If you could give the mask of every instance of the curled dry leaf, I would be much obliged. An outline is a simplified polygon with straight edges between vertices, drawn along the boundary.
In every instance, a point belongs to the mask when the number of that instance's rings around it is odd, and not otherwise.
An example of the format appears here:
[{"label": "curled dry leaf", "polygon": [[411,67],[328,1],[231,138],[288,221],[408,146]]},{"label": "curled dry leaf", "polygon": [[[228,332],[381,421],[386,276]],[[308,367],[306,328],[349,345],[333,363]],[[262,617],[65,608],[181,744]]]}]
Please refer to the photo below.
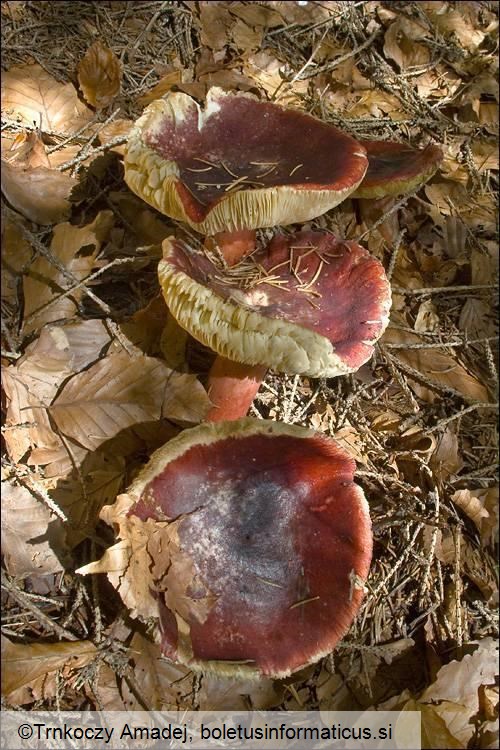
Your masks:
[{"label": "curled dry leaf", "polygon": [[38,257],[31,266],[24,278],[23,288],[25,303],[23,333],[30,333],[48,323],[73,316],[76,310],[76,302],[80,300],[83,294],[82,289],[75,289],[70,296],[60,300],[49,307],[45,306],[57,297],[57,288],[64,290],[84,279],[90,272],[96,258],[114,223],[112,211],[101,211],[93,222],[83,227],[77,227],[68,223],[60,224],[54,228],[50,249],[51,253],[66,269],[75,280],[71,283],[62,272],[44,257]]},{"label": "curled dry leaf", "polygon": [[42,687],[40,679],[58,670],[74,670],[79,669],[92,661],[97,655],[97,649],[90,641],[80,641],[56,643],[22,644],[17,644],[2,636],[2,693],[7,702],[12,705],[21,705],[32,702],[37,699],[37,693]]},{"label": "curled dry leaf", "polygon": [[52,132],[66,135],[76,132],[92,119],[93,114],[78,98],[76,90],[72,84],[62,84],[45,71],[40,65],[22,65],[13,67],[2,75],[2,109],[9,118],[27,125],[32,128],[34,123],[44,132]]},{"label": "curled dry leaf", "polygon": [[498,538],[498,487],[494,487],[489,489],[473,490],[465,489],[456,491],[451,497],[453,501],[474,523],[480,533],[482,543],[486,545],[495,542]]},{"label": "curled dry leaf", "polygon": [[63,434],[73,439],[90,450],[95,450],[104,442],[113,437],[120,431],[136,423],[158,420],[162,417],[190,422],[200,422],[209,408],[208,395],[194,375],[187,375],[173,372],[160,360],[140,354],[130,355],[123,350],[108,355],[90,368],[69,381],[49,409],[50,414]]},{"label": "curled dry leaf", "polygon": [[63,545],[64,531],[60,522],[54,523],[54,516],[27,488],[3,481],[1,497],[2,521],[2,551],[6,568],[10,575],[20,577],[31,575],[45,575],[58,572],[63,569],[63,565],[56,555],[55,550],[62,551]]},{"label": "curled dry leaf", "polygon": [[24,168],[2,161],[1,180],[2,190],[11,205],[31,221],[41,225],[53,224],[68,218],[71,210],[71,204],[69,200],[70,193],[78,181],[66,174],[43,166]]},{"label": "curled dry leaf", "polygon": [[98,109],[104,108],[112,102],[120,90],[121,80],[121,68],[119,60],[111,49],[98,40],[88,49],[78,66],[78,78],[81,90],[85,98],[90,104]]}]

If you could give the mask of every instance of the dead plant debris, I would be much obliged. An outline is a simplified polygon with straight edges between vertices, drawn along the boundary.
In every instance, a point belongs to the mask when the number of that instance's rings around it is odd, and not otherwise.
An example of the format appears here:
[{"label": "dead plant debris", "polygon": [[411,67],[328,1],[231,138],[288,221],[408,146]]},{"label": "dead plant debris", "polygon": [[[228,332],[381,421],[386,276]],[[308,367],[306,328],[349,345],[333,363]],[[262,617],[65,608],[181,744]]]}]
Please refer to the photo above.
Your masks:
[{"label": "dead plant debris", "polygon": [[[498,590],[495,561],[498,543],[496,286],[498,282],[497,204],[498,170],[498,4],[440,2],[263,2],[2,2],[2,155],[2,353],[4,400],[2,477],[4,524],[4,697],[7,705],[58,708],[319,708],[325,710],[399,707],[422,712],[424,747],[497,747],[496,647]],[[252,92],[264,99],[299,108],[360,138],[396,140],[412,145],[441,144],[446,154],[441,171],[422,190],[395,203],[375,202],[363,212],[351,199],[309,225],[362,241],[385,265],[394,288],[391,321],[372,361],[355,374],[325,382],[269,375],[252,409],[253,415],[310,426],[340,440],[354,455],[373,518],[375,549],[368,591],[360,615],[336,652],[291,680],[232,684],[207,676],[199,677],[161,657],[153,627],[137,627],[105,579],[84,580],[73,571],[100,557],[113,543],[109,528],[98,522],[100,509],[123,491],[151,451],[188,424],[202,419],[209,402],[199,380],[186,372],[206,373],[207,354],[179,333],[158,296],[156,265],[162,238],[185,231],[149,209],[125,190],[121,160],[129,126],[148,102],[175,89],[202,99],[211,85]],[[228,174],[228,190],[244,177]],[[211,168],[200,163],[200,181]]]}]

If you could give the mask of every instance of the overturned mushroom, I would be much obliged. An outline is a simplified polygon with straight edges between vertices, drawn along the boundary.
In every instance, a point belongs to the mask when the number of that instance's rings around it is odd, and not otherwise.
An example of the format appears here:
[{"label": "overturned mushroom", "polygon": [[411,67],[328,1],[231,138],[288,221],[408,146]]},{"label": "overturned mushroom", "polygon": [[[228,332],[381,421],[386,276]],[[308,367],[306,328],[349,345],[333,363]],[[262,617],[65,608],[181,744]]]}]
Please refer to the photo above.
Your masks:
[{"label": "overturned mushroom", "polygon": [[120,540],[103,558],[78,572],[106,572],[133,613],[145,617],[159,614],[162,649],[166,656],[190,667],[235,676],[257,676],[284,677],[329,653],[348,629],[361,602],[371,559],[372,541],[368,507],[362,491],[353,481],[354,462],[335,441],[303,428],[260,420],[245,419],[201,426],[185,431],[157,451],[127,493],[102,511],[103,518],[118,527]]},{"label": "overturned mushroom", "polygon": [[204,110],[192,98],[182,93],[173,93],[150,104],[132,130],[125,159],[125,181],[135,193],[163,213],[184,222],[202,234],[215,236],[228,262],[234,262],[254,248],[255,228],[303,222],[318,216],[340,203],[359,185],[366,171],[367,160],[364,148],[350,136],[306,114],[262,101],[247,93],[230,93],[213,87],[208,93]]},{"label": "overturned mushroom", "polygon": [[209,381],[209,394],[215,407],[209,415],[212,420],[238,418],[246,413],[268,367],[281,372],[319,377],[333,377],[355,371],[372,356],[374,345],[387,326],[391,299],[390,288],[381,263],[355,242],[340,241],[327,232],[302,232],[294,235],[277,235],[268,246],[264,254],[248,259],[224,274],[207,255],[192,252],[181,242],[170,238],[163,242],[164,259],[159,263],[159,276],[163,294],[173,316],[193,337],[214,350],[224,359],[216,359]]}]

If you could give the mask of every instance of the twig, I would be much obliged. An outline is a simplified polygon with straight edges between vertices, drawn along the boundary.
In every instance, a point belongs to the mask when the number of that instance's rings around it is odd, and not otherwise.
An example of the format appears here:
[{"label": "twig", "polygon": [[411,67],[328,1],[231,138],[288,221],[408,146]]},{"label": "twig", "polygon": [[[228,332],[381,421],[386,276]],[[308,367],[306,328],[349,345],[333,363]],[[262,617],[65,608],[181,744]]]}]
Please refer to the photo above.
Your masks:
[{"label": "twig", "polygon": [[444,418],[432,427],[425,430],[423,434],[427,435],[438,431],[451,422],[462,417],[464,415],[478,409],[489,409],[498,411],[499,403],[487,403],[479,402],[470,405],[470,406],[460,409],[460,411],[448,417]]},{"label": "twig", "polygon": [[55,632],[60,639],[64,639],[70,641],[77,641],[78,637],[66,629],[61,626],[50,618],[41,610],[20,590],[14,584],[2,570],[1,585],[8,593],[22,608],[27,610],[33,614],[37,621],[50,631]]}]

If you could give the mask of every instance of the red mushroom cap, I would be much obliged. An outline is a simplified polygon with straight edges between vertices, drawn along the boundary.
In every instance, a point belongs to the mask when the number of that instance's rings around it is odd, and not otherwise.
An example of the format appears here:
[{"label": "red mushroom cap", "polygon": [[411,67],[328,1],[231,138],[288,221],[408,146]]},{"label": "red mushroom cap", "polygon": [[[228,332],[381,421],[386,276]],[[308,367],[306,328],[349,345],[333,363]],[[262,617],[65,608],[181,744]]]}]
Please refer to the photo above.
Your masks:
[{"label": "red mushroom cap", "polygon": [[397,142],[375,141],[363,141],[362,144],[366,149],[369,162],[366,174],[361,184],[352,195],[352,197],[369,199],[400,195],[412,191],[429,180],[438,168],[443,158],[443,153],[438,146],[430,145],[423,149],[416,149]]},{"label": "red mushroom cap", "polygon": [[330,377],[355,371],[372,356],[374,344],[386,328],[391,301],[390,286],[381,263],[355,242],[340,241],[327,232],[303,232],[293,235],[277,235],[262,254],[253,256],[225,273],[204,254],[191,252],[183,243],[172,239],[163,241],[164,258],[159,265],[159,277],[165,299],[174,317],[194,337],[228,359],[253,365],[264,365],[279,371],[319,377]]},{"label": "red mushroom cap", "polygon": [[353,482],[354,462],[335,441],[299,427],[260,420],[245,419],[198,426],[181,434],[155,453],[128,493],[126,521],[123,502],[113,521],[120,517],[122,529],[132,522],[149,528],[149,545],[157,526],[156,553],[150,545],[143,561],[144,545],[136,548],[118,585],[130,588],[134,576],[147,576],[158,600],[163,652],[170,658],[194,667],[226,673],[284,677],[330,652],[349,627],[360,604],[371,558],[372,540],[368,506],[361,489]]},{"label": "red mushroom cap", "polygon": [[134,192],[163,213],[185,222],[205,234],[303,222],[320,215],[338,204],[354,190],[361,181],[367,168],[365,150],[356,140],[333,127],[306,114],[261,101],[248,93],[230,93],[213,87],[208,93],[204,111],[186,94],[174,93],[149,105],[132,130],[125,159],[125,181]]}]

